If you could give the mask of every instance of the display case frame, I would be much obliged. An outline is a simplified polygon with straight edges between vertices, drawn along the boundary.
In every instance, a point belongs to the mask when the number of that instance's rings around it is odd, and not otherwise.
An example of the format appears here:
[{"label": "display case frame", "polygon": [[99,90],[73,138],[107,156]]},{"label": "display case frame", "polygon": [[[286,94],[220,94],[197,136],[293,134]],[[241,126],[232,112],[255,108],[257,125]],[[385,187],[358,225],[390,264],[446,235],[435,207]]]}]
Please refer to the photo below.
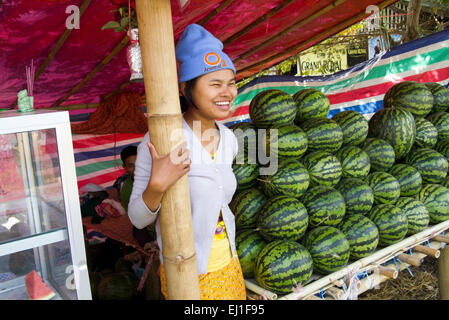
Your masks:
[{"label": "display case frame", "polygon": [[[28,213],[32,212],[32,218],[27,222],[34,226],[35,233],[16,239],[0,242],[0,257],[25,250],[37,250],[38,260],[35,264],[40,266],[40,274],[43,279],[47,278],[48,267],[44,258],[48,253],[46,246],[62,241],[68,241],[70,248],[70,254],[72,262],[72,270],[67,270],[73,273],[74,286],[76,291],[76,300],[92,300],[88,271],[82,222],[75,164],[69,115],[67,111],[36,110],[28,113],[20,113],[15,110],[0,112],[0,135],[11,134],[16,134],[19,142],[23,147],[23,153],[21,152],[20,160],[25,167],[22,171],[22,176],[27,179],[26,183],[30,186],[25,192],[28,198],[27,203]],[[48,230],[42,230],[38,228],[42,223],[37,202],[35,176],[32,161],[38,161],[32,155],[29,136],[35,131],[54,129],[56,139],[57,153],[59,161],[60,181],[66,225]],[[5,286],[9,285],[13,286],[23,284],[23,280],[15,279],[0,285],[0,291],[6,290]],[[61,299],[69,298],[63,294],[59,295],[55,295]],[[40,205],[47,205],[46,201],[41,201]]]}]

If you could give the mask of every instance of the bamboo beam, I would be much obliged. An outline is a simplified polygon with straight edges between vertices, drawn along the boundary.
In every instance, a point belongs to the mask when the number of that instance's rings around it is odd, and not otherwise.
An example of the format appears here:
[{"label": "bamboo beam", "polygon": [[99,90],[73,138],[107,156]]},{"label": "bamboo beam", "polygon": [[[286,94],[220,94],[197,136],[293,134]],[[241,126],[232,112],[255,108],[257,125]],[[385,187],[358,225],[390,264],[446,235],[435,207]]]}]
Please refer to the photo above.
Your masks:
[{"label": "bamboo beam", "polygon": [[[362,19],[368,15],[364,11],[353,17],[349,24],[345,21],[335,26],[328,31],[325,35],[319,34],[298,44],[286,49],[282,52],[255,63],[253,64],[237,70],[238,73],[242,73],[249,70],[257,67],[262,66],[270,62],[283,57],[286,55],[291,55],[295,53],[299,50],[308,46],[316,44],[315,42],[322,40],[340,31],[349,25],[354,23]],[[396,0],[385,0],[377,6],[381,9]]]},{"label": "bamboo beam", "polygon": [[232,3],[235,0],[227,0],[223,2],[217,7],[217,8],[209,13],[205,18],[201,20],[198,24],[203,26],[208,22],[215,16]]},{"label": "bamboo beam", "polygon": [[[182,116],[180,107],[171,9],[170,0],[136,0],[136,4],[143,69],[145,90],[146,95],[149,133],[153,145],[161,156],[166,155],[183,141],[182,134],[174,136],[173,132],[182,133]],[[166,273],[168,299],[173,300],[182,300],[187,299],[196,300],[200,299],[199,282],[191,216],[190,197],[187,175],[185,175],[166,191],[162,199],[162,204],[159,215],[162,244],[161,252]]]},{"label": "bamboo beam", "polygon": [[414,251],[426,254],[426,255],[431,256],[438,259],[440,256],[440,251],[436,249],[421,245],[417,245],[413,247],[413,251]]},{"label": "bamboo beam", "polygon": [[318,10],[311,15],[304,19],[296,23],[279,33],[275,36],[260,44],[239,56],[238,58],[234,59],[234,63],[238,63],[241,60],[253,54],[263,48],[269,45],[291,32],[299,28],[304,26],[308,23],[327,13],[331,10],[346,2],[346,0],[336,0],[322,9]]},{"label": "bamboo beam", "polygon": [[230,37],[223,41],[223,43],[225,47],[248,32],[258,25],[259,24],[265,21],[283,9],[288,5],[297,0],[284,0],[284,1],[274,8],[248,25],[243,29]]},{"label": "bamboo beam", "polygon": [[400,254],[396,257],[399,259],[403,262],[407,263],[413,266],[419,267],[422,263],[422,259],[417,257],[416,255],[411,256],[411,255],[404,253]]},{"label": "bamboo beam", "polygon": [[[39,77],[53,59],[59,50],[60,50],[71,33],[73,29],[70,29],[66,28],[64,32],[58,40],[55,45],[52,49],[49,55],[48,55],[35,74],[34,79],[35,81]],[[80,7],[80,19],[86,10],[91,1],[92,0],[84,0]],[[10,107],[11,109],[15,107],[17,104],[17,98]]]},{"label": "bamboo beam", "polygon": [[439,286],[440,300],[449,300],[449,246],[446,245],[442,250],[441,248],[441,253],[440,257],[438,261],[438,276]]},{"label": "bamboo beam", "polygon": [[449,244],[449,237],[447,236],[439,235],[437,235],[433,237],[432,240],[443,242],[447,244]]},{"label": "bamboo beam", "polygon": [[52,107],[56,107],[60,105],[61,103],[65,101],[71,96],[80,90],[95,74],[111,61],[114,56],[118,53],[125,47],[129,40],[129,36],[125,36],[115,48],[98,64],[96,66],[90,73],[67,94],[55,102]]}]

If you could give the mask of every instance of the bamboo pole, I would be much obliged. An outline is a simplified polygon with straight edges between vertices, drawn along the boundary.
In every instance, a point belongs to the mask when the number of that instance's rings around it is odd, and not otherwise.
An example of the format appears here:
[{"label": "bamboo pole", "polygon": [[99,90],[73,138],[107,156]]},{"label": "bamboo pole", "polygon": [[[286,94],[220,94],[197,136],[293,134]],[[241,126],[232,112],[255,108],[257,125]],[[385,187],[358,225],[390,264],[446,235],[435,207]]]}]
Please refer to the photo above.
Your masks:
[{"label": "bamboo pole", "polygon": [[449,237],[441,235],[437,235],[433,237],[432,240],[443,242],[447,244],[449,244]]},{"label": "bamboo pole", "polygon": [[403,262],[407,263],[413,266],[419,267],[422,263],[422,258],[417,257],[417,255],[412,255],[414,256],[404,253],[400,254],[396,257],[399,259]]},{"label": "bamboo pole", "polygon": [[413,247],[413,251],[414,251],[426,254],[426,255],[431,256],[438,259],[439,258],[441,253],[439,250],[425,246],[421,245],[417,245]]},{"label": "bamboo pole", "polygon": [[77,92],[100,70],[111,61],[114,56],[123,49],[128,42],[129,40],[129,36],[125,36],[117,46],[110,52],[108,56],[105,57],[90,73],[67,94],[55,102],[52,107],[58,107],[61,103],[65,101],[71,96]]},{"label": "bamboo pole", "polygon": [[379,265],[377,268],[378,273],[390,279],[395,279],[398,277],[399,273],[397,269],[395,269],[392,265],[391,267],[383,266]]},{"label": "bamboo pole", "polygon": [[215,16],[232,3],[235,0],[227,0],[223,2],[217,7],[217,8],[210,13],[202,20],[197,24],[204,26],[207,22],[208,22]]},{"label": "bamboo pole", "polygon": [[230,37],[223,41],[223,43],[225,47],[251,30],[256,26],[261,23],[268,19],[283,9],[295,0],[284,0],[284,1],[274,8],[267,13],[257,19],[248,25],[243,29]]},{"label": "bamboo pole", "polygon": [[429,238],[434,238],[434,235],[439,233],[449,228],[449,219],[436,225],[433,225],[422,231],[395,244],[376,251],[371,255],[354,262],[342,269],[315,281],[306,286],[299,292],[293,292],[279,298],[279,300],[296,300],[301,299],[318,290],[326,286],[334,281],[342,278],[349,274],[353,270],[360,270],[374,263],[379,264],[382,259],[392,258],[392,254],[403,250],[403,248],[408,248],[412,245],[421,243],[425,241]]},{"label": "bamboo pole", "polygon": [[259,50],[271,44],[275,41],[293,31],[303,26],[312,21],[320,16],[325,14],[336,7],[344,3],[347,0],[336,0],[330,4],[318,10],[311,15],[304,19],[296,23],[284,30],[277,34],[273,37],[262,43],[252,48],[248,51],[243,53],[239,57],[234,60],[234,63],[238,63],[240,60],[244,59]]},{"label": "bamboo pole", "polygon": [[264,297],[268,299],[266,300],[276,300],[277,298],[277,294],[270,291],[262,288],[256,284],[249,280],[245,279],[245,285],[247,289],[258,294]]},{"label": "bamboo pole", "polygon": [[439,287],[440,299],[443,300],[449,300],[449,246],[447,245],[441,250],[441,254],[440,257],[438,261],[438,275]]},{"label": "bamboo pole", "polygon": [[[170,0],[137,0],[136,3],[139,32],[147,107],[149,132],[153,144],[160,155],[166,155],[183,140],[178,134],[176,139],[170,135],[176,131],[182,131],[182,116],[180,106],[176,66],[174,42]],[[185,175],[164,194],[159,215],[162,241],[162,246],[161,250],[166,274],[168,298],[171,300],[200,299],[198,274],[191,216],[190,199],[187,176]]]}]

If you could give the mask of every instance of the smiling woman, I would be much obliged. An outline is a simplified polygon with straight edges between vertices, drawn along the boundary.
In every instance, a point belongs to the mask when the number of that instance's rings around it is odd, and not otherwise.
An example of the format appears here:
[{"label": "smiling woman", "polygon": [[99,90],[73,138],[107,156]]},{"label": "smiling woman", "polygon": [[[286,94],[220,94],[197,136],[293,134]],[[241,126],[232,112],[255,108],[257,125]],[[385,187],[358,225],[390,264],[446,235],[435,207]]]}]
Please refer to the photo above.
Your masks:
[{"label": "smiling woman", "polygon": [[[235,225],[234,216],[228,205],[232,200],[237,184],[232,168],[232,163],[238,151],[238,142],[232,131],[216,120],[228,117],[233,103],[237,95],[234,64],[222,50],[223,44],[203,27],[194,24],[188,26],[180,37],[176,50],[176,57],[179,62],[179,86],[183,111],[183,127],[185,142],[165,156],[160,156],[151,143],[148,132],[138,147],[133,188],[128,209],[128,214],[134,226],[141,229],[156,221],[157,238],[159,247],[163,249],[158,215],[164,193],[183,176],[187,174],[189,185],[193,229],[196,253],[201,299],[245,299],[246,295],[244,282],[235,244]],[[161,249],[161,267],[160,272],[162,293],[167,299],[164,260],[171,262]]]}]

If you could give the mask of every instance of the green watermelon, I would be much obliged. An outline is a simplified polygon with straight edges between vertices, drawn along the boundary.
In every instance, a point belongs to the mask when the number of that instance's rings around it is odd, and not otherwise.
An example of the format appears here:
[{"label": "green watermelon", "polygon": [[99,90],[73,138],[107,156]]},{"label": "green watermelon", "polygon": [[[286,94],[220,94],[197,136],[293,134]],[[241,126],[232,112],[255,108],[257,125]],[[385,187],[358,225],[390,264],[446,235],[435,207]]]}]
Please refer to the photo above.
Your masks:
[{"label": "green watermelon", "polygon": [[407,235],[412,235],[417,233],[426,229],[429,223],[429,219],[430,219],[428,210],[422,202],[414,198],[408,197],[400,197],[395,205],[399,208],[405,213],[407,220],[408,226],[408,230]]},{"label": "green watermelon", "polygon": [[275,125],[288,124],[292,124],[296,115],[296,104],[291,95],[281,90],[275,89],[270,89],[259,92],[251,101],[249,107],[249,112],[250,118],[256,127],[261,128],[268,128]]},{"label": "green watermelon", "polygon": [[449,219],[449,191],[446,187],[436,184],[428,184],[424,185],[417,197],[426,207],[429,213],[430,221],[431,224],[437,224],[441,222],[445,221]]},{"label": "green watermelon", "polygon": [[433,107],[431,112],[443,112],[447,110],[449,106],[449,89],[440,84],[433,82],[427,82],[423,84],[432,92],[434,98],[433,103]]},{"label": "green watermelon", "polygon": [[97,293],[99,300],[132,300],[136,297],[138,281],[136,276],[131,272],[121,272],[117,273],[112,273],[104,277],[100,282],[98,286]]},{"label": "green watermelon", "polygon": [[310,230],[305,236],[303,242],[304,246],[309,252],[313,261],[313,271],[322,274],[329,274],[339,270],[345,266],[349,260],[350,254],[350,245],[344,234],[341,231],[334,227],[328,226],[322,226]]},{"label": "green watermelon", "polygon": [[414,81],[403,81],[392,86],[386,93],[383,100],[383,108],[401,107],[406,109],[412,113],[416,117],[423,117],[430,113],[433,107],[434,99],[432,93],[424,84]]},{"label": "green watermelon", "polygon": [[359,148],[359,147],[348,145],[340,148],[340,150],[335,153],[336,158],[338,159],[341,165],[342,169],[342,178],[354,178],[363,179],[369,174],[370,170],[370,161],[369,157],[366,152]]},{"label": "green watermelon", "polygon": [[416,130],[415,145],[418,147],[425,147],[432,148],[436,144],[438,137],[438,132],[434,125],[431,122],[424,118],[415,119]]},{"label": "green watermelon", "polygon": [[237,233],[235,240],[237,253],[242,270],[243,276],[246,278],[250,278],[254,277],[254,272],[255,264],[257,257],[259,253],[268,243],[262,238],[257,230],[247,229]]},{"label": "green watermelon", "polygon": [[359,179],[351,178],[343,178],[334,188],[339,191],[343,196],[345,201],[346,209],[345,215],[349,215],[358,214],[364,215],[370,211],[374,203],[374,195],[372,189],[363,181]]},{"label": "green watermelon", "polygon": [[239,192],[235,194],[229,206],[235,217],[236,230],[252,228],[256,228],[257,222],[257,216],[260,209],[266,202],[268,200],[267,196],[259,189],[254,187]]},{"label": "green watermelon", "polygon": [[361,146],[363,151],[365,151],[368,156],[370,160],[371,171],[388,171],[393,165],[395,161],[395,153],[393,147],[389,143],[384,140],[376,138],[367,138]]},{"label": "green watermelon", "polygon": [[380,204],[373,207],[371,211],[366,216],[377,226],[379,233],[379,246],[388,246],[392,244],[396,243],[400,241],[404,238],[408,231],[407,220],[405,213],[398,207],[394,205],[390,204]]},{"label": "green watermelon", "polygon": [[394,204],[400,196],[400,185],[398,181],[395,177],[388,173],[384,172],[372,172],[366,177],[364,181],[370,186],[373,192],[374,196],[374,204]]},{"label": "green watermelon", "polygon": [[350,258],[355,260],[363,258],[370,255],[377,247],[379,240],[379,232],[376,225],[368,218],[360,214],[353,214],[355,215],[345,216],[342,222],[337,225],[337,228],[344,234],[350,245]]},{"label": "green watermelon", "polygon": [[449,138],[449,113],[445,112],[435,112],[437,113],[432,113],[427,116],[426,119],[432,123],[436,129],[438,133],[438,139],[441,140],[448,138]]},{"label": "green watermelon", "polygon": [[313,88],[307,88],[299,91],[294,94],[293,98],[297,105],[297,110],[295,119],[295,123],[298,125],[307,120],[317,118],[322,118],[326,117],[330,109],[330,103],[328,98],[325,94],[318,90]]},{"label": "green watermelon", "polygon": [[308,141],[308,151],[312,152],[315,151],[322,151],[326,152],[333,153],[339,150],[342,145],[343,141],[343,133],[340,127],[334,120],[326,118],[315,118],[313,119],[307,120],[301,124],[302,130],[306,133]]},{"label": "green watermelon", "polygon": [[262,249],[257,257],[254,272],[255,279],[260,286],[277,294],[286,294],[291,292],[300,284],[307,282],[311,277],[313,270],[313,262],[310,253],[300,244],[294,241],[278,240],[268,244]]},{"label": "green watermelon", "polygon": [[323,186],[316,186],[309,189],[300,199],[306,208],[309,215],[309,226],[313,228],[314,227],[326,225],[327,226],[335,226],[342,220],[346,209],[345,201],[341,193],[337,190],[331,187]]},{"label": "green watermelon", "polygon": [[396,160],[404,158],[410,151],[414,143],[416,132],[416,128],[413,116],[406,108],[392,107],[390,108],[380,109],[373,115],[369,121],[369,131],[368,136],[382,139],[388,142],[394,149]]},{"label": "green watermelon", "polygon": [[405,164],[398,164],[392,165],[394,166],[387,172],[395,177],[398,181],[400,185],[400,195],[403,197],[416,195],[421,189],[422,185],[422,179],[421,175],[417,169],[409,165]]},{"label": "green watermelon", "polygon": [[361,144],[366,138],[368,134],[368,121],[363,115],[358,112],[351,110],[348,110],[337,113],[331,119],[335,121],[340,127],[343,133],[343,145],[348,145],[357,146]]},{"label": "green watermelon", "polygon": [[[307,136],[301,128],[292,124],[290,125],[275,126],[266,131],[264,138],[266,154],[271,156],[286,157],[295,157],[299,158],[306,152],[308,144]],[[274,134],[275,130],[277,130],[276,134]]]},{"label": "green watermelon", "polygon": [[440,185],[445,186],[443,187],[449,188],[449,175],[447,176],[446,177],[443,182],[440,183]]},{"label": "green watermelon", "polygon": [[257,129],[254,124],[247,122],[238,122],[229,127],[233,132],[237,139],[238,143],[238,155],[237,153],[234,163],[239,164],[251,163],[253,164],[257,163]]},{"label": "green watermelon", "polygon": [[310,186],[321,185],[328,186],[332,186],[336,185],[339,181],[341,177],[342,173],[342,168],[340,163],[337,158],[333,155],[327,152],[320,151],[316,151],[308,154],[304,157],[303,157],[302,161],[309,174],[310,182]]},{"label": "green watermelon", "polygon": [[269,242],[276,240],[290,240],[295,241],[301,238],[307,230],[309,218],[305,207],[297,198],[282,195],[271,197],[262,207],[259,213],[257,223],[257,227],[262,237]]},{"label": "green watermelon", "polygon": [[414,150],[408,155],[406,159],[406,163],[412,166],[418,170],[421,175],[423,183],[438,183],[442,182],[445,178],[447,174],[448,168],[448,161],[443,155],[436,151],[432,149],[428,148],[419,148]]},{"label": "green watermelon", "polygon": [[256,185],[257,181],[256,179],[259,175],[259,166],[256,164],[252,164],[233,164],[232,167],[237,183],[237,191],[241,191],[252,187]]},{"label": "green watermelon", "polygon": [[440,153],[441,154],[449,161],[449,139],[442,139],[444,140],[439,140],[434,147],[434,150]]},{"label": "green watermelon", "polygon": [[279,160],[277,171],[272,175],[260,175],[258,181],[262,190],[267,196],[286,195],[298,198],[300,196],[309,188],[309,174],[303,164],[295,159],[286,159]]}]

